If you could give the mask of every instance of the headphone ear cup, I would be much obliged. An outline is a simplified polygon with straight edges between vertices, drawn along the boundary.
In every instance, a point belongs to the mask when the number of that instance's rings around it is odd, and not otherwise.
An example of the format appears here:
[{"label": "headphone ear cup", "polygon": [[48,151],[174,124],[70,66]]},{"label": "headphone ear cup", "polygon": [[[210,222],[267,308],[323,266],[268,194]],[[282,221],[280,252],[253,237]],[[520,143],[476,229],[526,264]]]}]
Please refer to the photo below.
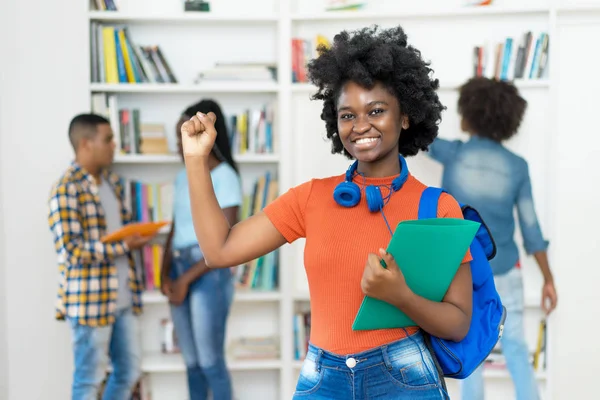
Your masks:
[{"label": "headphone ear cup", "polygon": [[368,207],[371,212],[375,212],[380,211],[383,207],[383,198],[379,186],[370,185],[365,188],[366,198]]},{"label": "headphone ear cup", "polygon": [[361,195],[360,189],[358,185],[353,182],[344,181],[338,184],[335,189],[333,195],[335,201],[340,205],[346,207],[354,207],[359,203]]}]

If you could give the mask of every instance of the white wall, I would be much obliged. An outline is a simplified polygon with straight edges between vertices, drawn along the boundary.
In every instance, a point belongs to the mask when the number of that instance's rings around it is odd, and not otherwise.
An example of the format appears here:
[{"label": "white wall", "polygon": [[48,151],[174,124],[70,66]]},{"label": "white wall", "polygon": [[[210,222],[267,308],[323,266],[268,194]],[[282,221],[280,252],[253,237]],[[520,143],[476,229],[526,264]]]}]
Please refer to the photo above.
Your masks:
[{"label": "white wall", "polygon": [[[553,258],[560,297],[559,309],[554,319],[556,330],[552,344],[553,356],[557,363],[551,373],[556,399],[575,398],[592,398],[592,394],[597,392],[597,375],[600,350],[597,339],[600,323],[598,319],[600,268],[598,253],[600,246],[600,216],[597,210],[599,197],[600,171],[598,167],[598,156],[600,152],[600,140],[597,127],[599,81],[582,72],[580,64],[582,49],[575,44],[600,36],[600,13],[596,13],[594,22],[578,21],[574,24],[569,24],[569,19],[559,26],[559,49],[561,56],[557,64],[558,81],[557,106],[557,133],[554,156],[556,161],[554,171],[556,179],[555,204],[556,214]],[[600,52],[597,48],[585,49],[585,71],[597,71],[600,67]]]},{"label": "white wall", "polygon": [[[0,399],[8,399],[8,362],[6,328],[7,323],[6,310],[6,298],[5,294],[6,288],[6,270],[5,243],[4,204],[3,195],[4,191],[1,158],[0,161]],[[5,114],[3,104],[6,103],[7,93],[4,89],[4,82],[6,82],[7,75],[0,72],[0,155],[5,141],[2,134],[4,130],[3,118]],[[7,10],[0,14],[0,38],[6,37],[8,17],[12,16],[11,12]],[[8,41],[0,40],[0,54],[6,54]]]},{"label": "white wall", "polygon": [[[0,172],[0,399],[6,399],[8,396],[8,362],[7,351],[6,328],[6,310],[5,289],[6,285],[5,274],[5,270],[6,264],[4,248],[5,237],[4,228],[4,215],[2,195],[3,191],[2,179],[2,175]],[[0,96],[0,111],[2,108],[3,98]],[[0,149],[2,148],[2,136],[0,133]],[[2,120],[2,115],[0,112],[0,121]],[[0,132],[2,131],[1,122],[0,123]],[[3,25],[2,21],[0,19],[0,25]],[[0,37],[5,36],[0,33]],[[2,50],[0,47],[0,54]]]},{"label": "white wall", "polygon": [[69,386],[72,370],[68,325],[54,321],[54,301],[56,294],[57,270],[51,237],[46,221],[46,200],[51,185],[70,161],[71,153],[67,138],[68,123],[74,114],[89,109],[85,88],[88,79],[84,35],[86,27],[84,10],[86,3],[79,0],[56,2],[37,0],[30,2],[3,1],[1,14],[5,20],[0,24],[6,29],[0,40],[3,44],[1,102],[0,192],[3,215],[0,230],[4,232],[2,263],[4,271],[0,282],[6,283],[0,292],[5,292],[6,312],[2,317],[6,338],[9,344],[6,358],[0,355],[0,360],[7,360],[11,370],[6,374],[6,363],[0,365],[0,374],[9,380],[9,400],[66,399],[70,397]]}]

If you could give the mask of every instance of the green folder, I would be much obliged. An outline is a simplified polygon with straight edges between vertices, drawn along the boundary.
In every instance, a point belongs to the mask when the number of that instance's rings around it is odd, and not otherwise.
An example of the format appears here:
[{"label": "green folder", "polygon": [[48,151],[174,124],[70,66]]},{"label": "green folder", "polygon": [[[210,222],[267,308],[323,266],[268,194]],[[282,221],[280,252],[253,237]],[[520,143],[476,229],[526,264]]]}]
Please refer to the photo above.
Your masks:
[{"label": "green folder", "polygon": [[[449,218],[434,218],[430,219],[408,220],[399,223],[388,246],[387,251],[393,256],[404,275],[407,284],[413,292],[427,299],[438,302],[442,300],[476,234],[480,224],[469,220]],[[414,321],[393,305],[371,297],[365,296],[356,316],[352,328],[354,330],[369,330],[415,326]]]}]

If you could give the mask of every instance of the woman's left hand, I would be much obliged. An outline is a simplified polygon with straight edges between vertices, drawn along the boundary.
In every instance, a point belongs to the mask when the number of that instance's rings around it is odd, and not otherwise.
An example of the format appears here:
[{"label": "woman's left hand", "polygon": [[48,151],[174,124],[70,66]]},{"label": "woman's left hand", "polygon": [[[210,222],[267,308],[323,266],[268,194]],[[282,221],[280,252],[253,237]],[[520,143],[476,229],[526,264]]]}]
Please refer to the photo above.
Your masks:
[{"label": "woman's left hand", "polygon": [[171,282],[169,296],[169,300],[173,305],[178,306],[183,303],[188,293],[189,285],[188,281],[183,277],[179,277],[179,278]]},{"label": "woman's left hand", "polygon": [[[392,255],[388,253],[383,249],[379,249],[379,256],[373,253],[369,254],[361,282],[361,289],[365,295],[393,304],[402,303],[401,299],[408,296],[410,292],[403,275],[396,263]],[[382,265],[381,260],[386,264],[385,269]]]}]

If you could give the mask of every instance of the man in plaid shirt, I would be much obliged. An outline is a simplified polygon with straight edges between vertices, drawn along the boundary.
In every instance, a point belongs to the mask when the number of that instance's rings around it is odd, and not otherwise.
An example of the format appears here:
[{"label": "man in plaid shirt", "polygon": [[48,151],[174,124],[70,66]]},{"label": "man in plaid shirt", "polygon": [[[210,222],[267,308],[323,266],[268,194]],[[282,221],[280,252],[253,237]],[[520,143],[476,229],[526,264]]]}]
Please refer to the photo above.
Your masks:
[{"label": "man in plaid shirt", "polygon": [[108,170],[113,161],[115,146],[109,121],[103,117],[92,114],[81,114],[72,119],[69,129],[69,139],[75,151],[75,160],[53,187],[50,194],[48,222],[53,236],[58,257],[59,275],[59,284],[55,318],[68,321],[72,329],[75,368],[72,387],[72,400],[96,400],[100,386],[106,374],[109,354],[113,369],[105,388],[103,398],[107,400],[128,400],[140,375],[140,358],[136,316],[141,312],[141,294],[142,286],[130,251],[144,246],[152,237],[132,236],[115,243],[101,243],[100,238],[130,222],[132,218],[125,206],[123,188],[119,177]]}]

